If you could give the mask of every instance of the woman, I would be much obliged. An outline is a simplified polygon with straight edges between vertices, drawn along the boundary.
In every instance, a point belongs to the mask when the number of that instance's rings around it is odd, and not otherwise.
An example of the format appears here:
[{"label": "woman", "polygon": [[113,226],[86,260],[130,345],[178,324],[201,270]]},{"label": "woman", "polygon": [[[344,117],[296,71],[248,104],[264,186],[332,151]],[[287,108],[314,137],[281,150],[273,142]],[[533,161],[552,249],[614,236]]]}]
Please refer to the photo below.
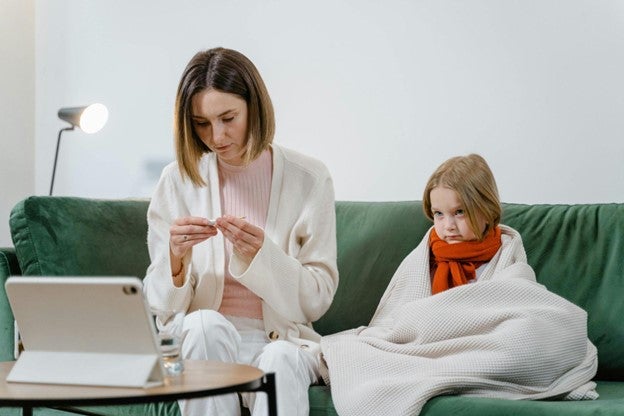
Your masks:
[{"label": "woman", "polygon": [[[187,334],[181,349],[184,359],[208,359],[249,364],[276,374],[278,413],[286,415],[308,415],[308,385],[317,381],[319,374],[319,337],[310,324],[321,317],[330,306],[338,284],[336,259],[335,212],[332,180],[325,166],[319,161],[273,144],[274,116],[272,104],[264,83],[253,63],[240,52],[220,47],[197,53],[188,64],[179,83],[175,105],[174,134],[177,161],[165,167],[148,209],[148,243],[151,261],[145,281],[145,293],[151,306],[158,309],[186,311],[183,327]],[[236,394],[213,398],[180,402],[182,414],[213,415],[239,414],[239,402]],[[262,395],[243,397],[243,403],[254,414],[266,414],[266,398]]]}]

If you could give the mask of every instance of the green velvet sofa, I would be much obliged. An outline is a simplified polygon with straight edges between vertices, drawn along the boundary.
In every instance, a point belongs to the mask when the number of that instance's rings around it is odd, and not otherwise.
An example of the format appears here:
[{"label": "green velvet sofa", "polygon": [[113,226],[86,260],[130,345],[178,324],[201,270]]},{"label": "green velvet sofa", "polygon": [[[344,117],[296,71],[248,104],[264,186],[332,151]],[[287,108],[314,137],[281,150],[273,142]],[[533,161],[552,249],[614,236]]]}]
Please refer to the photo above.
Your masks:
[{"label": "green velvet sofa", "polygon": [[[596,378],[600,399],[593,401],[574,402],[550,401],[515,401],[455,396],[442,396],[430,400],[420,414],[427,416],[438,415],[624,415],[624,240],[624,204],[534,205],[504,204],[503,222],[521,232],[529,260],[540,283],[588,311],[588,335],[599,350],[599,366]],[[13,360],[13,317],[4,292],[4,281],[11,275],[120,275],[143,276],[149,261],[146,245],[146,200],[101,200],[64,197],[30,197],[20,202],[12,211],[10,225],[14,247],[0,249],[0,360]],[[322,334],[329,334],[368,323],[387,284],[398,264],[419,242],[431,223],[423,215],[420,201],[380,202],[340,202],[336,203],[340,286],[330,310],[314,327]],[[147,405],[84,408],[90,415],[179,415],[177,403],[170,402]],[[325,386],[312,386],[309,391],[311,415],[336,415],[329,388]],[[67,413],[49,409],[35,409],[37,415],[61,415]],[[0,408],[0,415],[20,414],[17,409]]]}]

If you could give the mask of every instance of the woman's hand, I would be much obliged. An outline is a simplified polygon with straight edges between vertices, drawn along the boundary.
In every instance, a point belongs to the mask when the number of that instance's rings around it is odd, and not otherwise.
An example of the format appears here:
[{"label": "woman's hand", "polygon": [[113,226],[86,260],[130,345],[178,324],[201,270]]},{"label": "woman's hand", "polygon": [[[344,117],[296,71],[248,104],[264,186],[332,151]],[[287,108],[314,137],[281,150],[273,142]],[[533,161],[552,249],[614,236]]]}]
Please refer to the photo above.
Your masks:
[{"label": "woman's hand", "polygon": [[182,266],[182,259],[191,247],[204,241],[217,234],[217,229],[214,225],[210,225],[209,219],[200,217],[182,217],[175,220],[170,229],[170,239],[169,243],[170,247],[171,263],[173,276],[180,273]]},{"label": "woman's hand", "polygon": [[218,219],[215,226],[221,231],[225,238],[231,242],[235,251],[240,255],[251,261],[255,256],[262,246],[264,239],[264,230],[251,224],[243,219],[227,215]]}]

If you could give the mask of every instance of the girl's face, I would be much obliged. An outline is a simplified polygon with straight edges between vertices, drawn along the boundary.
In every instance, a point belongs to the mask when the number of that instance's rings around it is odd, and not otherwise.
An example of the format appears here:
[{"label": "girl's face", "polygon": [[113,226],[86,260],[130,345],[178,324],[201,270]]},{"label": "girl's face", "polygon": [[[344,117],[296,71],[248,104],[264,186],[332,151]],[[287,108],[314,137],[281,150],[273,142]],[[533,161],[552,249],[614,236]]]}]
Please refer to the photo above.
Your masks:
[{"label": "girl's face", "polygon": [[[432,189],[430,193],[431,207],[435,230],[440,238],[450,244],[476,240],[477,238],[470,226],[468,217],[456,191],[440,186]],[[485,230],[486,222],[480,215],[478,219],[478,225],[481,230]]]},{"label": "girl's face", "polygon": [[217,155],[218,159],[230,164],[239,166],[244,163],[243,157],[246,145],[248,117],[247,104],[244,99],[236,95],[215,90],[209,89],[196,94],[192,99],[192,118],[194,130],[205,145]]}]

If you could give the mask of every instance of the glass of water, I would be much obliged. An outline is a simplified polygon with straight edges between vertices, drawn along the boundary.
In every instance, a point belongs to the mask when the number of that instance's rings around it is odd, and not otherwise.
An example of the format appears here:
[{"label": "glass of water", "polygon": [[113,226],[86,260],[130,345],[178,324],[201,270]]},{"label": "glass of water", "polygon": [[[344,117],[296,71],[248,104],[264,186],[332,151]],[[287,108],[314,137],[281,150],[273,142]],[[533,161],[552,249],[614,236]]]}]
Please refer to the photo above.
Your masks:
[{"label": "glass of water", "polygon": [[186,333],[183,329],[183,324],[185,313],[181,311],[174,311],[152,310],[158,332],[157,338],[159,343],[164,366],[168,375],[173,376],[180,375],[184,369],[183,361],[181,355],[181,346]]}]

